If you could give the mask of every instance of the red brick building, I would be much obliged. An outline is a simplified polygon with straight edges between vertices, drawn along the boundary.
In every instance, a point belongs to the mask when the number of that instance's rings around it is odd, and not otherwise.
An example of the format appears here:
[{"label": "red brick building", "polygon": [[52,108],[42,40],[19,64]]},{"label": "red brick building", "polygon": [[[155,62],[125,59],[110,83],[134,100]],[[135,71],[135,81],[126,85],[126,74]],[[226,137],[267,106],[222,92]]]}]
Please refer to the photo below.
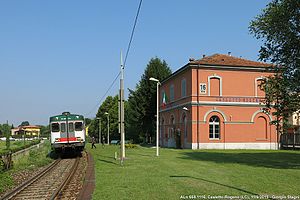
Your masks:
[{"label": "red brick building", "polygon": [[277,149],[277,139],[276,128],[270,124],[273,116],[263,111],[264,105],[263,101],[264,97],[264,92],[260,89],[260,84],[263,78],[272,74],[267,70],[268,64],[234,57],[230,55],[215,54],[198,60],[190,59],[189,63],[176,71],[162,82],[160,89],[160,145],[166,147],[172,147],[198,149]]}]

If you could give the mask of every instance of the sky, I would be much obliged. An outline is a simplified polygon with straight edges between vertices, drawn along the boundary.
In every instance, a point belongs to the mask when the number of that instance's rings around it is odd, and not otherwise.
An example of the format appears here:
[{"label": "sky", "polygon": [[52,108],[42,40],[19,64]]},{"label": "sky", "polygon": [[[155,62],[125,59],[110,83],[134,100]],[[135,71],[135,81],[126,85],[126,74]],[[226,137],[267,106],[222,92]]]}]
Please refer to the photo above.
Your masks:
[{"label": "sky", "polygon": [[[53,0],[49,1],[31,0],[0,0],[0,124],[8,122],[17,126],[23,121],[28,121],[33,125],[48,125],[49,117],[66,111],[94,118],[98,108],[105,98],[105,93],[119,72],[120,68],[120,52],[126,53],[131,32],[140,0],[91,0],[87,1],[71,0]],[[217,53],[226,54],[231,51],[233,56],[240,57],[251,60],[258,60],[258,54],[262,41],[257,40],[249,32],[249,24],[265,7],[272,0],[143,0],[131,47],[125,68],[124,86],[126,98],[128,94],[127,88],[134,89],[141,77],[150,59],[156,57],[165,60],[173,72],[188,63],[189,58],[200,59],[204,54],[208,56]],[[119,82],[118,79],[107,95],[114,96],[118,94]]]}]

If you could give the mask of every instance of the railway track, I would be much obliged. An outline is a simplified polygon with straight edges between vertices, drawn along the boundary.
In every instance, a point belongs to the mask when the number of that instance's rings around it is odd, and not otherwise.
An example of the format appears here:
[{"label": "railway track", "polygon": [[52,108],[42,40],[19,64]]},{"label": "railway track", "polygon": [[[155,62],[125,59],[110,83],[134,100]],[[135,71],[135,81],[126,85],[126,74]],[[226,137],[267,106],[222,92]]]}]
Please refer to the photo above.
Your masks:
[{"label": "railway track", "polygon": [[[81,157],[77,156],[76,158],[58,159],[55,161],[39,174],[25,182],[0,198],[1,200],[12,199],[16,200],[23,199],[21,200],[28,199],[63,199],[63,191],[66,191],[67,186],[76,172],[77,171],[77,175],[79,170],[77,170],[79,165]],[[83,155],[87,152],[82,152]]]}]

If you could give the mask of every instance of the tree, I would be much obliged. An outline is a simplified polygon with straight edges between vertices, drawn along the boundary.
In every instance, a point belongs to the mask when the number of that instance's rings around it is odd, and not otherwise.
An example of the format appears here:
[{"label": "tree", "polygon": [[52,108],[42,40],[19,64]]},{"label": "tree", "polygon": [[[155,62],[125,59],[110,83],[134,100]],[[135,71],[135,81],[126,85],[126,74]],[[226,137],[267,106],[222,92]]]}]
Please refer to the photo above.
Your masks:
[{"label": "tree", "polygon": [[155,126],[156,118],[156,83],[149,81],[149,78],[153,77],[161,81],[168,77],[172,73],[166,62],[161,60],[158,58],[152,58],[149,62],[139,82],[134,90],[129,90],[128,104],[129,105],[125,106],[127,112],[125,117],[126,123],[126,134],[134,139],[135,142],[140,142],[141,138],[145,142],[149,142],[153,141],[156,130]]},{"label": "tree", "polygon": [[31,124],[27,121],[23,121],[20,126],[29,126]]},{"label": "tree", "polygon": [[262,14],[258,15],[250,24],[249,30],[257,39],[261,39],[264,43],[259,52],[259,59],[263,61],[273,63],[271,71],[275,72],[275,76],[268,77],[265,81],[263,87],[266,93],[266,101],[269,112],[272,107],[275,111],[272,113],[277,117],[273,122],[277,127],[278,133],[285,131],[287,124],[287,118],[294,112],[300,108],[300,37],[300,0],[274,0],[263,10]]},{"label": "tree", "polygon": [[40,135],[41,137],[45,137],[49,138],[50,134],[50,126],[48,125],[46,126],[40,125]]},{"label": "tree", "polygon": [[88,126],[92,121],[92,119],[86,118],[84,119],[85,123],[85,126]]},{"label": "tree", "polygon": [[113,97],[112,96],[108,96],[104,101],[99,108],[95,119],[91,120],[89,124],[89,136],[97,138],[99,137],[99,119],[96,118],[101,118],[101,131],[103,135],[104,133],[106,140],[108,131],[107,127],[108,121],[108,116],[104,113],[108,113],[109,117],[109,124],[110,140],[115,139],[120,139],[120,137],[118,133],[118,95],[117,95]]}]

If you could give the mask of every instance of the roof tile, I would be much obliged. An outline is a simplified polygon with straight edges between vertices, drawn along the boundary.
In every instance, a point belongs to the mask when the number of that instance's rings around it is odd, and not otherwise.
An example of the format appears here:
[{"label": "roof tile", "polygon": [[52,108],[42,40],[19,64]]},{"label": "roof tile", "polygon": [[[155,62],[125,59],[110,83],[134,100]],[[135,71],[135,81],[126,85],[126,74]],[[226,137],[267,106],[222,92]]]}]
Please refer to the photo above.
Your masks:
[{"label": "roof tile", "polygon": [[238,58],[233,56],[221,54],[213,54],[215,55],[205,57],[199,60],[191,61],[189,62],[195,64],[200,64],[217,65],[236,66],[263,67],[270,67],[271,65],[271,64],[260,62],[248,60],[242,58]]}]

